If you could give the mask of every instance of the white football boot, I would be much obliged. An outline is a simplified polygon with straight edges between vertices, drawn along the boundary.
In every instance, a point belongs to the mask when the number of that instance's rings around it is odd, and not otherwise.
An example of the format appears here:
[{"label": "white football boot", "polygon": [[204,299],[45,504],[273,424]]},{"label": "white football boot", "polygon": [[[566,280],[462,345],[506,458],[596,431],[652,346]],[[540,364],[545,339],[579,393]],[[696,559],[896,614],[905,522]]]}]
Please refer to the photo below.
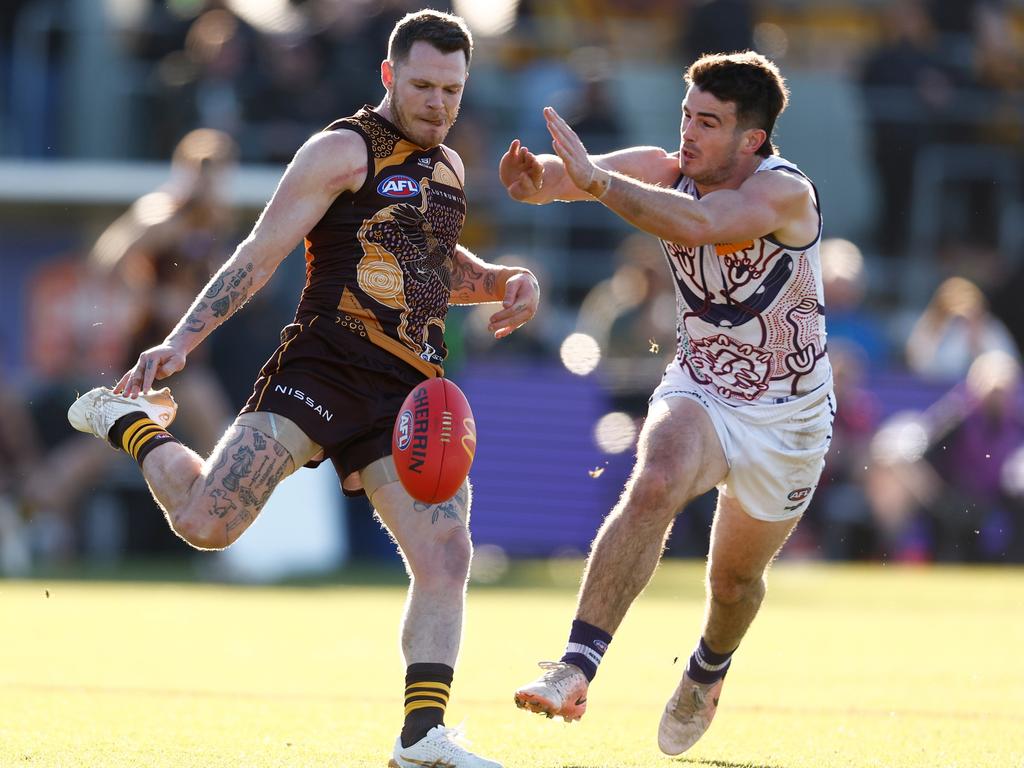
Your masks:
[{"label": "white football boot", "polygon": [[667,703],[659,725],[658,742],[660,748],[666,755],[679,755],[694,745],[708,729],[716,713],[724,678],[710,684],[700,684],[684,673],[676,691]]},{"label": "white football boot", "polygon": [[121,417],[134,412],[143,411],[146,416],[165,429],[170,426],[176,415],[177,405],[167,388],[140,394],[137,399],[126,398],[105,387],[97,387],[82,395],[68,409],[68,420],[76,430],[107,440],[109,432],[114,423]]},{"label": "white football boot", "polygon": [[408,747],[402,747],[400,737],[396,741],[393,756],[388,764],[389,768],[502,768],[501,764],[473,754],[463,747],[459,742],[463,734],[460,729],[437,725],[430,730],[423,738]]},{"label": "white football boot", "polygon": [[544,672],[540,678],[518,689],[513,696],[517,707],[545,715],[549,718],[560,716],[567,722],[578,720],[585,714],[589,682],[583,672],[577,666],[563,662],[538,662]]}]

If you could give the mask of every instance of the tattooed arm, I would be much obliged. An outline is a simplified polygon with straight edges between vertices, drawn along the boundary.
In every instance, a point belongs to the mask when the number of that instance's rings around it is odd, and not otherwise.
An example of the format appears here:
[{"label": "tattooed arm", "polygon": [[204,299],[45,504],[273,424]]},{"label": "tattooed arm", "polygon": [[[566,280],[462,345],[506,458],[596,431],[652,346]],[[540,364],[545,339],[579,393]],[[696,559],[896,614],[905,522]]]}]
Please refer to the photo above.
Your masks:
[{"label": "tattooed arm", "polygon": [[121,377],[113,391],[132,397],[149,390],[155,380],[165,378],[182,369],[190,352],[265,285],[280,263],[319,221],[338,195],[345,191],[358,189],[365,179],[367,155],[364,140],[352,131],[340,130],[316,134],[301,147],[289,165],[271,199],[248,236],[212,278],[162,344],[142,352],[136,365]]},{"label": "tattooed arm", "polygon": [[501,301],[504,308],[490,317],[489,328],[497,338],[503,338],[528,321],[535,315],[539,304],[540,291],[537,279],[528,269],[520,267],[506,267],[485,262],[460,245],[452,258],[450,303],[455,305],[476,304]]},{"label": "tattooed arm", "polygon": [[[491,316],[488,327],[496,338],[503,338],[531,319],[537,311],[540,298],[539,284],[535,276],[527,269],[519,267],[506,267],[482,261],[463,246],[457,245],[451,261],[451,289],[450,304],[458,305],[502,302],[503,308]],[[464,185],[465,167],[459,155],[445,146],[445,153],[460,181]]]}]

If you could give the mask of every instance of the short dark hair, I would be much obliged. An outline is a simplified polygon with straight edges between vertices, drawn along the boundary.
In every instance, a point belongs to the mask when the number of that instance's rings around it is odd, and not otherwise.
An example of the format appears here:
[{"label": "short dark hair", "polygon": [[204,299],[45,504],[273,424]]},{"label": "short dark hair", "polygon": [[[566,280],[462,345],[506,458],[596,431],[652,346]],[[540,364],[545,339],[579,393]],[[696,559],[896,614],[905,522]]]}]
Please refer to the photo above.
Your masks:
[{"label": "short dark hair", "polygon": [[684,76],[685,82],[711,94],[720,101],[731,102],[736,105],[737,122],[743,129],[760,128],[766,131],[767,137],[756,153],[766,158],[777,151],[771,140],[776,119],[786,107],[788,100],[788,90],[783,77],[775,63],[759,53],[750,50],[727,54],[705,54],[692,64]]},{"label": "short dark hair", "polygon": [[461,50],[465,56],[467,68],[470,62],[473,46],[472,35],[465,22],[461,17],[438,11],[426,9],[407,14],[395,26],[390,37],[388,47],[388,59],[394,63],[406,60],[415,41],[424,41],[446,54]]}]

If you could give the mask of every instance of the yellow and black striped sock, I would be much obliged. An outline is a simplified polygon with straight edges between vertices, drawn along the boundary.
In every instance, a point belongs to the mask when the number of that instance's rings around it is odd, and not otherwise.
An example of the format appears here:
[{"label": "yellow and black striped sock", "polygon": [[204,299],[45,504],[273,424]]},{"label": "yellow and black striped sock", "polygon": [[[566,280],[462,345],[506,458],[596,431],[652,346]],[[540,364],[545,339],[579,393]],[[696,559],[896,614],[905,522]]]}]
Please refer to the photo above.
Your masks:
[{"label": "yellow and black striped sock", "polygon": [[143,411],[138,411],[121,416],[111,428],[108,437],[110,441],[115,447],[120,448],[127,453],[141,465],[146,456],[155,448],[167,442],[179,442],[176,438],[151,419]]},{"label": "yellow and black striped sock", "polygon": [[453,668],[444,664],[430,663],[414,663],[407,667],[405,697],[405,719],[401,735],[402,746],[407,747],[422,739],[433,727],[443,724],[446,706],[449,698],[454,672]]}]

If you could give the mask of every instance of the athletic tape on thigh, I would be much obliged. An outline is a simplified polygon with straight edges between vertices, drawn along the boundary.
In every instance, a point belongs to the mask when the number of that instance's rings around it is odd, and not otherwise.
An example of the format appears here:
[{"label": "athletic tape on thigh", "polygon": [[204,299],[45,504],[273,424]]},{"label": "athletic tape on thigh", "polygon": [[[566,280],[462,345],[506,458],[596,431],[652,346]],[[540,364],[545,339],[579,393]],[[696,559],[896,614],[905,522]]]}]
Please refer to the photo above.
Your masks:
[{"label": "athletic tape on thigh", "polygon": [[291,456],[296,468],[301,467],[315,455],[322,450],[320,446],[312,441],[301,428],[292,421],[278,414],[260,411],[239,414],[235,420],[236,425],[249,427],[268,435],[278,442],[288,451]]},{"label": "athletic tape on thigh", "polygon": [[372,499],[373,494],[381,487],[399,480],[392,456],[388,455],[376,460],[368,465],[361,471],[360,476],[364,490],[368,498]]}]

